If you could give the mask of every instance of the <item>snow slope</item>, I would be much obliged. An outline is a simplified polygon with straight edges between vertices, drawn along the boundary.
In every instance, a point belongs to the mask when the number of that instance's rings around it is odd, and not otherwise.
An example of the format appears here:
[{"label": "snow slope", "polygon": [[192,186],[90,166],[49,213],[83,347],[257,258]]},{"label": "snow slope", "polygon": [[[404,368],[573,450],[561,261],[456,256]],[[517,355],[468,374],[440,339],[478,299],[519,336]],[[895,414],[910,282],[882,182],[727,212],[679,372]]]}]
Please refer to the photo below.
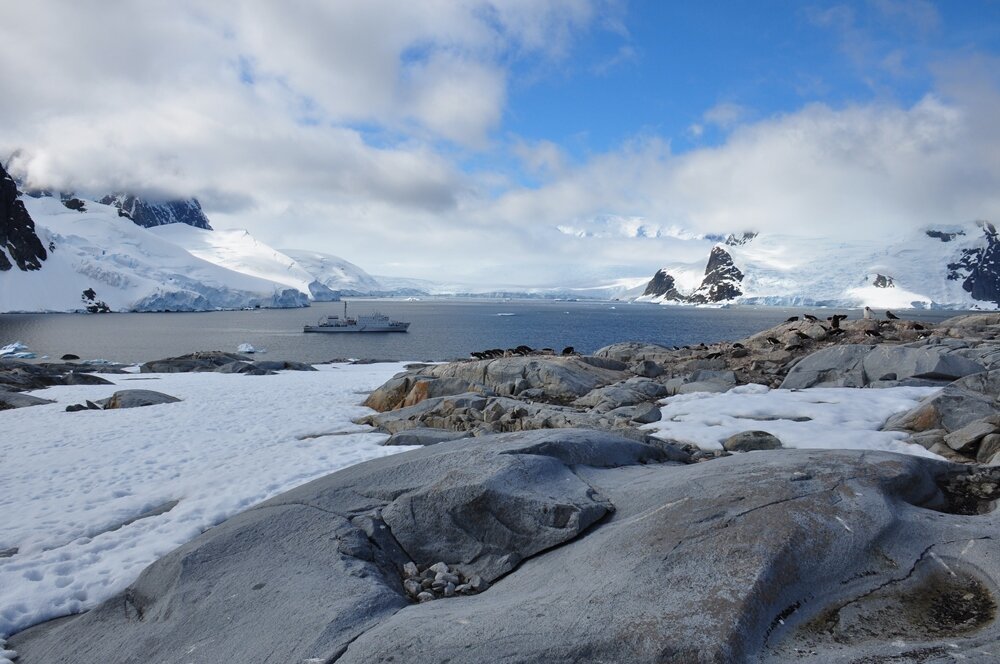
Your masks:
[{"label": "snow slope", "polygon": [[285,249],[280,251],[294,260],[313,276],[317,280],[328,288],[346,295],[367,295],[384,291],[382,284],[375,278],[356,265],[334,255],[310,251]]},{"label": "snow slope", "polygon": [[[729,253],[744,277],[740,285],[743,294],[733,302],[747,304],[859,307],[866,305],[878,308],[997,308],[990,300],[975,300],[963,287],[964,273],[957,278],[950,266],[962,259],[963,252],[976,251],[988,245],[987,235],[980,223],[938,229],[915,229],[903,236],[874,241],[858,240],[848,242],[763,233],[741,244],[720,243],[716,245]],[[679,292],[691,295],[692,267],[690,263],[667,264],[663,269],[677,280]],[[644,296],[641,300],[668,303],[658,296]],[[943,242],[939,235],[946,235],[949,239]]]},{"label": "snow slope", "polygon": [[[318,372],[290,372],[258,377],[212,373],[104,375],[117,385],[55,387],[33,393],[58,403],[0,412],[0,455],[9,471],[0,475],[0,550],[15,554],[0,558],[0,638],[45,620],[89,609],[122,590],[151,562],[230,516],[272,496],[349,465],[412,448],[381,446],[386,436],[351,421],[371,411],[359,405],[360,397],[403,369],[401,364],[321,365]],[[65,412],[66,405],[110,396],[115,390],[132,388],[154,389],[178,397],[182,402],[122,410]]]},{"label": "snow slope", "polygon": [[52,248],[38,271],[11,270],[0,275],[0,312],[23,311],[74,311],[82,309],[81,293],[89,288],[114,311],[185,311],[223,308],[308,306],[306,295],[282,284],[227,269],[196,257],[180,246],[119,216],[116,208],[88,201],[84,212],[67,209],[58,199],[51,197],[33,198],[24,196],[23,201],[36,226],[36,231],[44,246]]},{"label": "snow slope", "polygon": [[310,295],[316,301],[331,301],[338,299],[338,294],[316,278],[293,258],[257,240],[247,230],[207,230],[184,224],[171,224],[150,228],[152,233],[183,248],[196,257],[237,272],[279,283]]}]

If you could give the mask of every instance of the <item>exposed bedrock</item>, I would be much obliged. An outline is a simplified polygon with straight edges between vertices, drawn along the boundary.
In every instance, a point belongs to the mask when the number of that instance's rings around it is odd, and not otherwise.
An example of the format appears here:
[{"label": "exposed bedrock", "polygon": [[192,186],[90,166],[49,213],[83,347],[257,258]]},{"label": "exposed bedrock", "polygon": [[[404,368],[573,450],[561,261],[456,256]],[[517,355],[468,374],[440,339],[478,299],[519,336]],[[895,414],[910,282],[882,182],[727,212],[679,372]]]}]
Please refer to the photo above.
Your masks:
[{"label": "exposed bedrock", "polygon": [[[153,661],[164,663],[238,661],[283,662],[557,662],[924,661],[913,653],[939,652],[977,662],[999,654],[995,593],[1000,572],[998,518],[992,511],[1000,470],[974,473],[944,462],[886,453],[795,450],[761,451],[694,465],[671,464],[662,449],[597,431],[560,430],[451,441],[354,466],[287,492],[215,527],[151,565],[130,588],[88,613],[30,629],[9,640],[23,664]],[[492,581],[482,593],[414,603],[402,583],[432,562]]]}]

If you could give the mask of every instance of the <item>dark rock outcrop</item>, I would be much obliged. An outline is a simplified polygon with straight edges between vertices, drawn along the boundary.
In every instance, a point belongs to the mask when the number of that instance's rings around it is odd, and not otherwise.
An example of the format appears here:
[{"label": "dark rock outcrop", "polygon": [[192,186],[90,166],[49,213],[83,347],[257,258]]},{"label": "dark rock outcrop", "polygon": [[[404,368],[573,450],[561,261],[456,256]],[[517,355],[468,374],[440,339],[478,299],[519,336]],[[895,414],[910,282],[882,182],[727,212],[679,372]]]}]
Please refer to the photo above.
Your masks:
[{"label": "dark rock outcrop", "polygon": [[757,237],[758,233],[754,232],[745,232],[737,234],[730,234],[726,239],[724,243],[728,246],[742,246],[747,244]]},{"label": "dark rock outcrop", "polygon": [[686,301],[686,297],[676,290],[674,277],[668,274],[665,270],[662,269],[657,271],[653,278],[649,281],[643,293],[643,296],[654,296],[659,297],[665,300],[682,302]]},{"label": "dark rock outcrop", "polygon": [[48,256],[45,248],[35,231],[35,226],[22,201],[14,180],[0,165],[0,271],[11,270],[15,264],[22,271],[39,270]]},{"label": "dark rock outcrop", "polygon": [[741,284],[744,275],[736,266],[731,255],[723,247],[715,246],[711,251],[702,283],[688,300],[693,303],[713,303],[722,302],[736,298],[742,294]]},{"label": "dark rock outcrop", "polygon": [[121,193],[104,196],[99,203],[117,207],[121,215],[127,217],[140,226],[148,228],[175,223],[181,223],[207,230],[212,230],[208,219],[205,215],[198,200],[194,198],[179,200],[156,200],[143,198],[130,194]]},{"label": "dark rock outcrop", "polygon": [[[997,498],[1000,475],[904,455],[854,451],[779,450],[732,456],[705,464],[674,466],[654,447],[593,431],[547,431],[448,442],[354,466],[287,492],[230,519],[152,564],[128,589],[87,613],[29,629],[8,640],[23,664],[222,661],[329,662],[522,662],[786,662],[933,661],[920,653],[939,653],[969,661],[990,661],[1000,653],[996,590],[1000,571],[995,542],[1000,533],[1000,516],[983,508]],[[432,560],[443,569],[494,581],[480,593],[415,603],[403,581]]]},{"label": "dark rock outcrop", "polygon": [[981,221],[985,241],[985,245],[975,249],[964,249],[958,261],[948,264],[948,278],[954,280],[963,279],[962,287],[976,300],[993,302],[1000,305],[1000,239],[993,224]]},{"label": "dark rock outcrop", "polygon": [[894,288],[895,286],[893,277],[880,274],[876,274],[873,282],[873,286],[877,288]]}]

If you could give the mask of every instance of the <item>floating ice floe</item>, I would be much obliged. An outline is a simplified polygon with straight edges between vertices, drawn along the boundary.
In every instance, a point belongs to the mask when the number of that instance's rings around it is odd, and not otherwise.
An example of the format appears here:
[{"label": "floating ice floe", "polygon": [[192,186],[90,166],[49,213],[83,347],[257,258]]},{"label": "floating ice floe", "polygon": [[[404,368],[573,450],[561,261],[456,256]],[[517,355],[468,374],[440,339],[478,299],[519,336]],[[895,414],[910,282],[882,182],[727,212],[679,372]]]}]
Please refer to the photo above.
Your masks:
[{"label": "floating ice floe", "polygon": [[643,427],[659,439],[671,439],[693,444],[704,450],[720,450],[725,439],[734,434],[750,430],[766,431],[779,438],[785,448],[860,449],[881,450],[940,458],[919,445],[904,442],[907,436],[904,432],[878,430],[891,415],[911,409],[922,399],[937,392],[939,388],[903,387],[881,389],[813,388],[806,390],[773,390],[761,385],[744,385],[722,393],[692,393],[668,398],[662,401],[661,420]]},{"label": "floating ice floe", "polygon": [[19,341],[17,341],[0,348],[0,357],[3,357],[19,359],[34,359],[38,356],[29,350],[28,346]]},{"label": "floating ice floe", "polygon": [[240,343],[237,348],[237,352],[245,354],[252,354],[256,352],[254,346],[249,343]]}]

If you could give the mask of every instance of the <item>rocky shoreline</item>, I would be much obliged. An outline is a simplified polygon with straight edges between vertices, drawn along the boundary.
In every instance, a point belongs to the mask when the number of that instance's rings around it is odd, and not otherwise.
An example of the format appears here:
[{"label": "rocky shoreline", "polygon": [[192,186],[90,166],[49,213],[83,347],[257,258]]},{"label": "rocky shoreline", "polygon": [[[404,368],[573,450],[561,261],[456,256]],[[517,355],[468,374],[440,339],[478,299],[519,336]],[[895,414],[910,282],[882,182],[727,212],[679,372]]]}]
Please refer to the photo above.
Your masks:
[{"label": "rocky shoreline", "polygon": [[[124,592],[87,613],[35,626],[8,639],[20,662],[211,662],[234,661],[345,662],[990,662],[1000,658],[997,600],[1000,577],[1000,519],[994,510],[1000,484],[1000,314],[975,314],[932,325],[896,320],[793,320],[738,342],[675,348],[633,343],[614,344],[587,356],[516,351],[489,358],[411,367],[368,395],[366,422],[390,434],[388,443],[424,447],[350,467],[266,501],[212,528],[152,565]],[[744,431],[716,453],[651,435],[662,398],[752,384],[797,391],[818,387],[936,387],[941,389],[883,425],[950,461],[873,451],[784,449],[777,437]],[[204,354],[149,363],[149,370],[267,372],[297,367],[259,367],[244,357]],[[5,362],[0,369],[1,396],[23,395],[33,380],[88,380],[64,366],[30,370]]]}]

